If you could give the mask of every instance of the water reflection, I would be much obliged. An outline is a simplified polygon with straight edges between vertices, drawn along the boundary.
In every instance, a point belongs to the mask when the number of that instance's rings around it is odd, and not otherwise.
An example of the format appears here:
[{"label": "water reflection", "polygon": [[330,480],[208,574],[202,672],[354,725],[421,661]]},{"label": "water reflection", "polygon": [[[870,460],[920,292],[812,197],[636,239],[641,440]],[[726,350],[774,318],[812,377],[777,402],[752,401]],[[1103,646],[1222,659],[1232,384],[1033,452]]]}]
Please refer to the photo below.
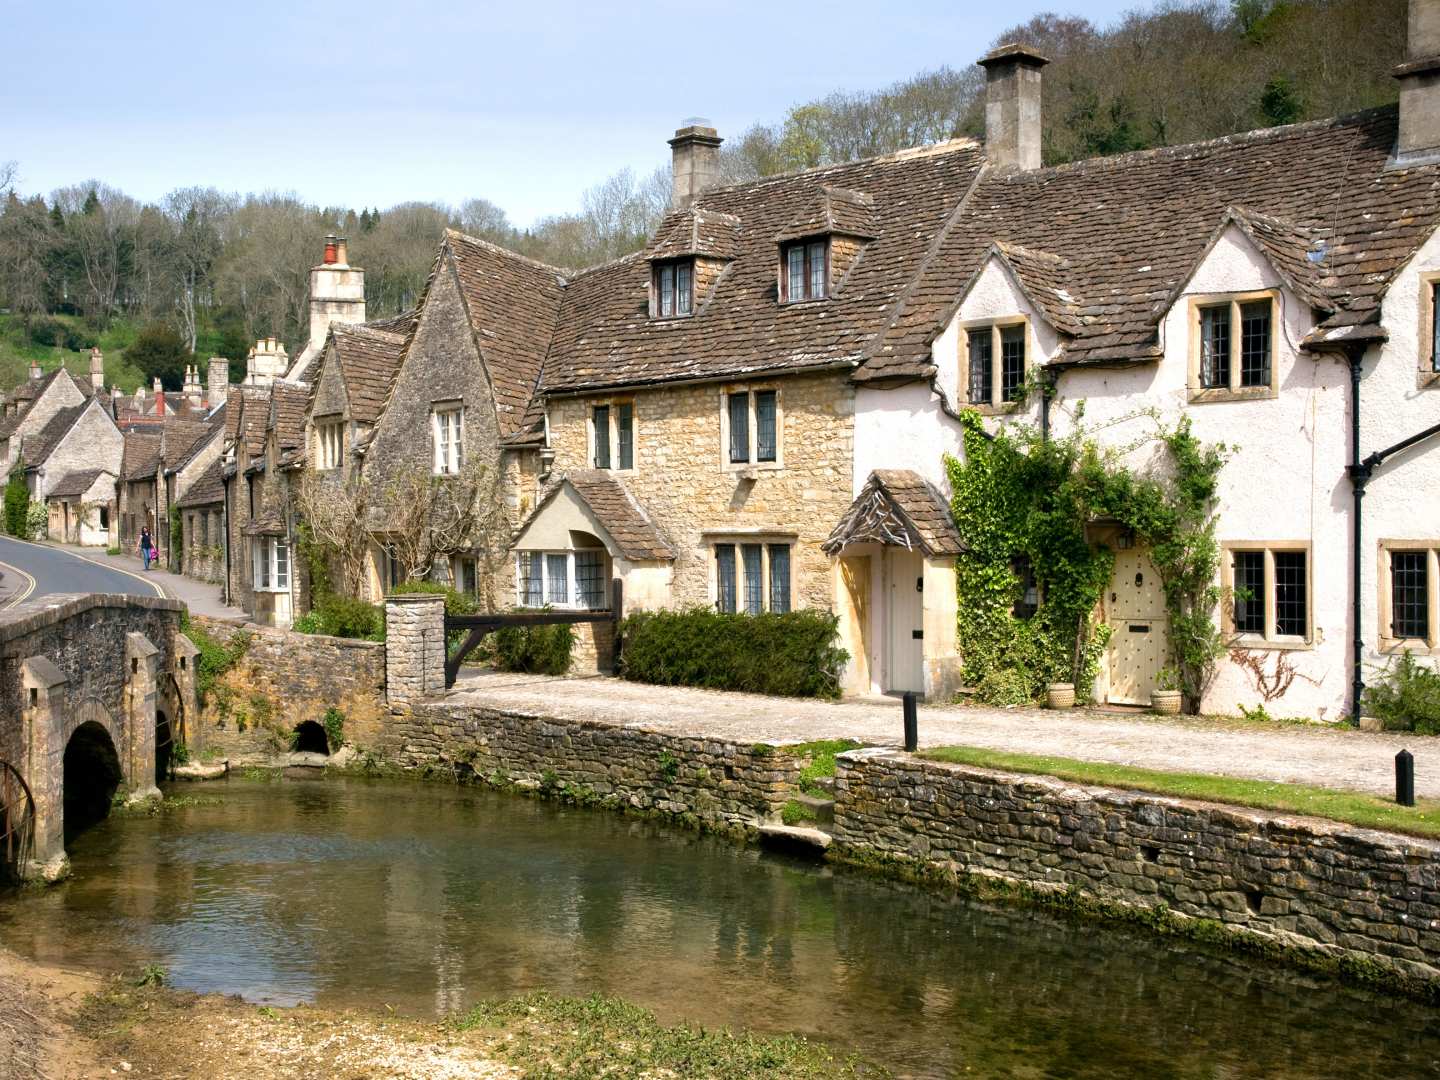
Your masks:
[{"label": "water reflection", "polygon": [[75,877],[55,890],[0,899],[0,934],[8,946],[41,958],[103,967],[160,962],[183,987],[243,994],[256,1001],[393,1007],[424,1016],[461,1009],[476,999],[543,989],[572,994],[610,992],[644,1003],[666,1018],[807,1033],[882,1060],[903,1076],[1184,1077],[1440,1076],[1440,1038],[1430,1031],[1433,1011],[1138,936],[1071,925],[1031,913],[988,907],[811,865],[636,821],[448,787],[358,781],[229,783],[205,788],[221,805],[188,807],[160,817],[116,819],[81,837],[72,849]]}]

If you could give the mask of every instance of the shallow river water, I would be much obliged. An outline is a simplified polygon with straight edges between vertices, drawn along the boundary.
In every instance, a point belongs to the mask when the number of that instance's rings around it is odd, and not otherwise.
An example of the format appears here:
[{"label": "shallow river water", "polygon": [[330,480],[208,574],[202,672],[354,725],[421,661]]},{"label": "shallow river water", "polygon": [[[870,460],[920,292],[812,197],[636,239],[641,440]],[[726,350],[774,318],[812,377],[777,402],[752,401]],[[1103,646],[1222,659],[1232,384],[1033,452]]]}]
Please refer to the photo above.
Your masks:
[{"label": "shallow river water", "polygon": [[240,994],[256,1002],[393,1008],[422,1017],[461,1010],[477,999],[544,989],[573,996],[599,991],[645,1004],[665,1019],[803,1033],[889,1066],[898,1076],[1135,1077],[1159,1078],[1440,1077],[1440,1012],[1226,956],[1030,912],[986,906],[648,823],[448,785],[356,780],[234,781],[178,789],[216,803],[174,808],[159,816],[115,816],[72,842],[73,878],[49,891],[0,894],[0,942],[37,959],[107,969],[162,964],[178,987]]}]

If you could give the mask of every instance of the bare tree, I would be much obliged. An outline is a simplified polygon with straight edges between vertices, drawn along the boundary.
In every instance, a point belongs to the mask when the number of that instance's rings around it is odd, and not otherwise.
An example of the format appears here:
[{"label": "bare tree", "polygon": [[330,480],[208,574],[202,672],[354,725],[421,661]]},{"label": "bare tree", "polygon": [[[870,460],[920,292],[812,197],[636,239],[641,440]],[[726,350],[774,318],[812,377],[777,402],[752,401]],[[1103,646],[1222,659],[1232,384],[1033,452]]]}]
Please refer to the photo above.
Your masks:
[{"label": "bare tree", "polygon": [[226,220],[234,211],[239,199],[212,188],[189,187],[177,189],[166,196],[163,202],[164,210],[174,229],[174,256],[171,267],[175,285],[174,300],[182,332],[190,351],[195,351],[198,332],[198,310],[212,302],[214,266],[222,254],[221,231]]}]

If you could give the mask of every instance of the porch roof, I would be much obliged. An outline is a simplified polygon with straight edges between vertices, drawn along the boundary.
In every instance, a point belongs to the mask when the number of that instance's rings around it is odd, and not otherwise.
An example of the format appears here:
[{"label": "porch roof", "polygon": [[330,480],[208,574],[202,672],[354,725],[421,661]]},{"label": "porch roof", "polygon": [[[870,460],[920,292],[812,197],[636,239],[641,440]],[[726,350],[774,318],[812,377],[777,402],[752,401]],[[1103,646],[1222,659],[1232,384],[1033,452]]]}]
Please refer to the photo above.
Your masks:
[{"label": "porch roof", "polygon": [[559,492],[567,486],[585,506],[608,535],[616,550],[612,553],[633,561],[669,561],[675,558],[674,550],[639,504],[618,479],[604,469],[573,470],[553,482],[517,532],[517,546],[525,533],[553,502]]},{"label": "porch roof", "polygon": [[909,470],[875,470],[822,546],[827,554],[834,555],[850,544],[878,543],[915,550],[931,556],[958,555],[966,550],[940,493],[916,473]]}]

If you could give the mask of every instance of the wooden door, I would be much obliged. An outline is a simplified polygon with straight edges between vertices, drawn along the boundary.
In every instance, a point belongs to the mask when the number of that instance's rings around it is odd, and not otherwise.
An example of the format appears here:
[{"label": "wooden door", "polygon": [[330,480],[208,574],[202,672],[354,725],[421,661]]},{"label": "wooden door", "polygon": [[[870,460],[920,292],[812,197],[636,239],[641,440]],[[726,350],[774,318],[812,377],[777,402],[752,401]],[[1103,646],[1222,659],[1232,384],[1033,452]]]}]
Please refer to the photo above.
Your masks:
[{"label": "wooden door", "polygon": [[1168,658],[1168,621],[1160,578],[1144,548],[1133,547],[1116,552],[1115,570],[1107,600],[1108,621],[1113,628],[1108,650],[1110,684],[1108,700],[1114,703],[1148,705],[1159,673]]},{"label": "wooden door", "polygon": [[890,657],[888,685],[884,688],[890,692],[914,691],[923,693],[923,560],[919,554],[897,547],[886,548],[889,570],[887,585],[888,594],[887,615],[889,626]]}]

